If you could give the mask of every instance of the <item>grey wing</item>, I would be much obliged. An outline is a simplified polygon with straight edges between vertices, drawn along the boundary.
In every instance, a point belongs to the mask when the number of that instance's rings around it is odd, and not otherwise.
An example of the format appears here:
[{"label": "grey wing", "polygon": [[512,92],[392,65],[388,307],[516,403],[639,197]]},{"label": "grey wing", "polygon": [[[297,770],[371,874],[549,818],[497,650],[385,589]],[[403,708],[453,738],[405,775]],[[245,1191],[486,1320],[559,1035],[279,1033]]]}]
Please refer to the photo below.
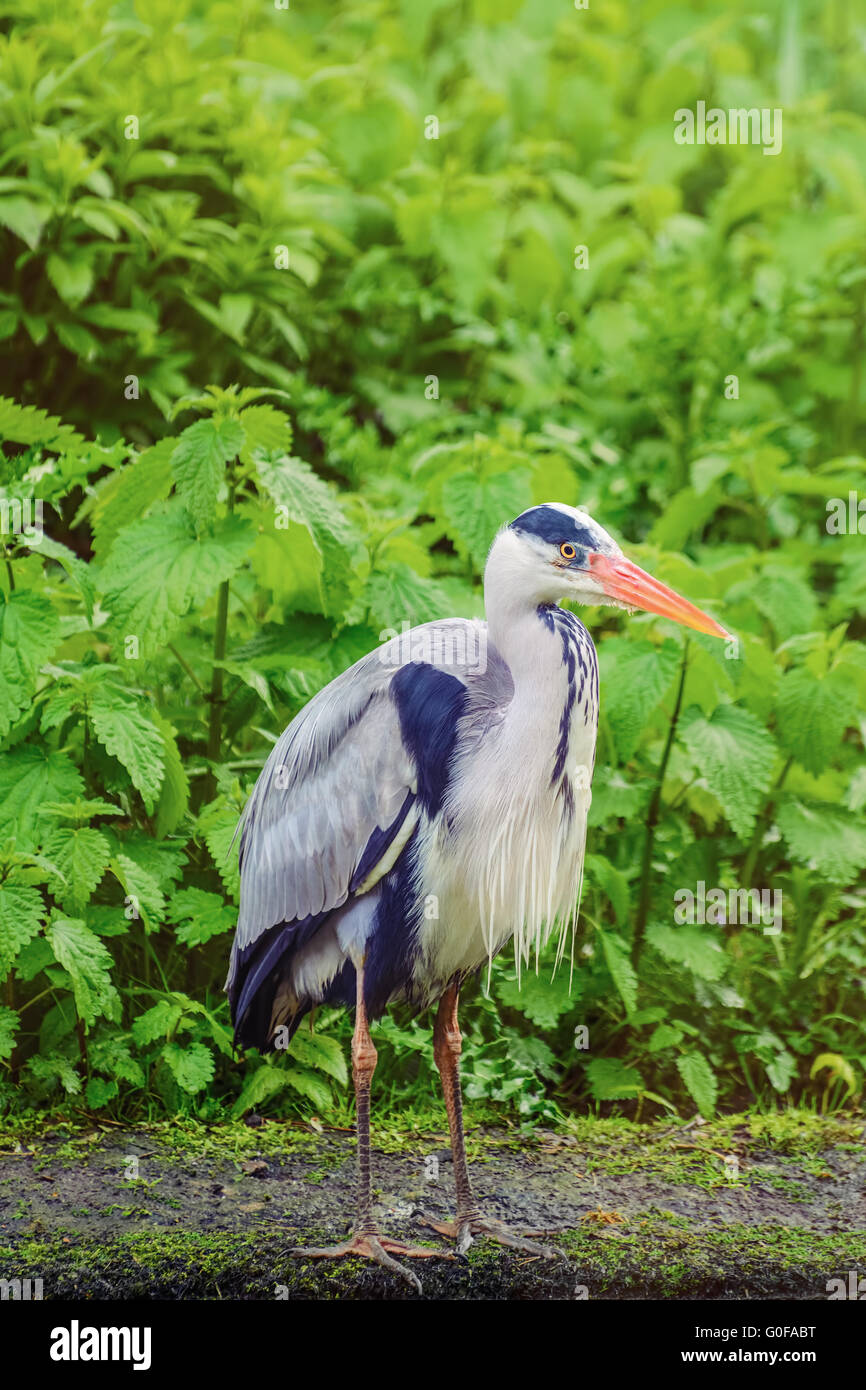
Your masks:
[{"label": "grey wing", "polygon": [[[464,680],[480,644],[483,651],[484,624],[457,619],[423,625],[369,654],[316,695],[279,738],[261,773],[242,818],[240,847],[241,897],[233,959],[272,926],[315,917],[341,906],[352,892],[368,891],[393,863],[418,820],[416,763],[403,738],[397,706],[390,697],[390,684],[399,669],[410,661],[426,660]],[[403,812],[398,836],[388,839]]]}]

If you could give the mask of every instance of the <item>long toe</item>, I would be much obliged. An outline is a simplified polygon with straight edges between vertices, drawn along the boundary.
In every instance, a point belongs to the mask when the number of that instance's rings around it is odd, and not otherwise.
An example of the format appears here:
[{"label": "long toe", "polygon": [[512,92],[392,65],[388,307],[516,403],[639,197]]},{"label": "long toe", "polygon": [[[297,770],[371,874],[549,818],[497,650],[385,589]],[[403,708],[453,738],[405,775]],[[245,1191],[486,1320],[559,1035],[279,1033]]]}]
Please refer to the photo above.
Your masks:
[{"label": "long toe", "polygon": [[552,1246],[539,1244],[528,1237],[554,1234],[555,1230],[514,1231],[504,1223],[494,1218],[482,1217],[468,1217],[459,1221],[441,1222],[425,1216],[419,1218],[422,1224],[457,1242],[457,1254],[464,1255],[476,1238],[487,1238],[507,1247],[540,1257],[551,1259],[567,1258],[564,1252]]},{"label": "long toe", "polygon": [[372,1233],[354,1235],[345,1241],[330,1247],[310,1248],[295,1248],[290,1252],[296,1256],[314,1259],[326,1259],[354,1257],[368,1259],[393,1272],[410,1284],[420,1295],[423,1291],[420,1281],[415,1274],[393,1257],[426,1259],[435,1258],[455,1260],[452,1254],[427,1247],[414,1246]]}]

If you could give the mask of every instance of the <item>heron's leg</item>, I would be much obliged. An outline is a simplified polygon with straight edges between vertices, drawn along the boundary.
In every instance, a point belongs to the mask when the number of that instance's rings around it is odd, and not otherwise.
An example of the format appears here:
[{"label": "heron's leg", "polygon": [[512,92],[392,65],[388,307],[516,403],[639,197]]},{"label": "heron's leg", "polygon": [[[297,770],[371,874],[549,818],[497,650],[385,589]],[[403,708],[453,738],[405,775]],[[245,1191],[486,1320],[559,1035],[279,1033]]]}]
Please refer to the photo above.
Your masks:
[{"label": "heron's leg", "polygon": [[[468,1173],[463,1126],[462,1097],[459,1070],[462,1041],[458,1019],[459,985],[452,980],[441,999],[434,1028],[434,1056],[441,1079],[450,1133],[457,1201],[456,1219],[452,1222],[439,1222],[424,1218],[424,1224],[447,1236],[456,1239],[458,1252],[464,1254],[476,1236],[486,1236],[501,1244],[526,1252],[557,1258],[563,1252],[535,1244],[496,1219],[482,1216],[474,1200]],[[545,1231],[532,1231],[527,1235],[544,1235]]]},{"label": "heron's leg", "polygon": [[359,964],[357,973],[356,1019],[352,1042],[352,1070],[356,1101],[357,1155],[358,1177],[356,1222],[353,1235],[346,1241],[331,1247],[292,1250],[294,1254],[316,1259],[357,1256],[370,1259],[400,1275],[421,1294],[421,1285],[416,1275],[393,1258],[394,1254],[409,1258],[454,1258],[448,1254],[431,1248],[412,1246],[380,1235],[373,1215],[370,1150],[370,1102],[372,1078],[377,1062],[377,1052],[370,1036],[364,997],[363,966]]}]

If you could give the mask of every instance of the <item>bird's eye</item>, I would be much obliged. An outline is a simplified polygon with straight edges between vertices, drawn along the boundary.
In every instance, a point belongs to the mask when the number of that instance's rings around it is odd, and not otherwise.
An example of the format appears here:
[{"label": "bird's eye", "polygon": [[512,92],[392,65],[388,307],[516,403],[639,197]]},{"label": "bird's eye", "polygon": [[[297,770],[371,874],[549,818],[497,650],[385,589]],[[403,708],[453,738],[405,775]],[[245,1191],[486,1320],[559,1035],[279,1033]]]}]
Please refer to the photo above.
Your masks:
[{"label": "bird's eye", "polygon": [[563,542],[559,547],[561,556],[566,559],[570,560],[575,558],[576,552],[575,546],[567,542]]}]

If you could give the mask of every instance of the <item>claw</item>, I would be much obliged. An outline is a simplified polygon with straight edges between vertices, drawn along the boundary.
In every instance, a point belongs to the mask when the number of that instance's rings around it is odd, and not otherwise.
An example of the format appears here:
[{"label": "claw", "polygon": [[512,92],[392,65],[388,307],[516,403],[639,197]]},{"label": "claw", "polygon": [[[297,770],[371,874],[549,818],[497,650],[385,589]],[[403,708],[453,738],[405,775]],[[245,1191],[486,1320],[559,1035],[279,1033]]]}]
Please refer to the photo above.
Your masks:
[{"label": "claw", "polygon": [[464,1256],[476,1237],[486,1237],[506,1247],[549,1259],[567,1258],[564,1252],[551,1246],[540,1245],[525,1237],[540,1236],[556,1233],[552,1230],[532,1230],[520,1233],[511,1231],[506,1224],[494,1218],[478,1217],[465,1218],[459,1221],[441,1222],[423,1216],[420,1223],[446,1237],[456,1240],[458,1254]]},{"label": "claw", "polygon": [[418,1294],[422,1294],[423,1290],[420,1281],[414,1273],[392,1257],[392,1252],[407,1258],[429,1259],[439,1258],[453,1261],[455,1257],[449,1253],[423,1247],[412,1246],[396,1240],[371,1233],[354,1235],[344,1242],[330,1247],[314,1248],[293,1248],[290,1254],[315,1259],[357,1257],[371,1260],[401,1277],[413,1287]]}]

